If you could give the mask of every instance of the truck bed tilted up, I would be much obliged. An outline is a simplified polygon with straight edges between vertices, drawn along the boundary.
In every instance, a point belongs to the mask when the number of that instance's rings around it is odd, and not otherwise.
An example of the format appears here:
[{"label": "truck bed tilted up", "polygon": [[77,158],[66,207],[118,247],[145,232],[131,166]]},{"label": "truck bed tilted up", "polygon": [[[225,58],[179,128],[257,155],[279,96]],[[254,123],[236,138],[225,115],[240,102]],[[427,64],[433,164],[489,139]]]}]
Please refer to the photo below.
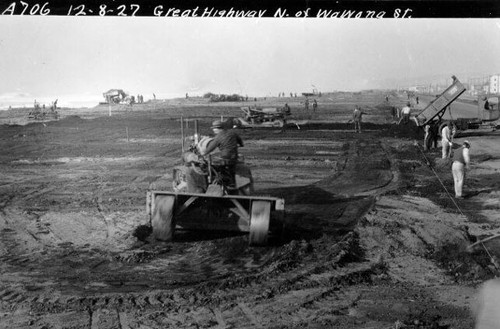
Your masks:
[{"label": "truck bed tilted up", "polygon": [[449,105],[455,100],[463,93],[467,90],[460,81],[453,75],[453,83],[442,93],[435,99],[423,110],[415,116],[416,121],[418,126],[424,126],[430,122],[437,118],[437,121],[440,121]]}]

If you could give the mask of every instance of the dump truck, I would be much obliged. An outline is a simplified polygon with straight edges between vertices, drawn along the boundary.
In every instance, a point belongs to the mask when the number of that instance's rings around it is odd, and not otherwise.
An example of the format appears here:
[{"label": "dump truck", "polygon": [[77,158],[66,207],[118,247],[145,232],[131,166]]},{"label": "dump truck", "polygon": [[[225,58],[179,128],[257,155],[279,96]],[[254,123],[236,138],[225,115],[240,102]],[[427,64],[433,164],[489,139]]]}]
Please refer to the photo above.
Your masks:
[{"label": "dump truck", "polygon": [[197,132],[197,124],[195,124],[195,134],[191,137],[192,143],[182,154],[182,164],[173,168],[172,191],[163,191],[153,190],[147,191],[146,201],[148,214],[154,237],[158,240],[172,241],[176,230],[208,230],[238,232],[249,232],[249,245],[266,245],[270,235],[279,235],[283,228],[284,210],[284,199],[268,196],[253,196],[253,181],[250,168],[246,165],[241,157],[237,165],[233,184],[229,186],[224,166],[219,164],[211,155],[201,156],[212,140],[210,137],[201,137]]},{"label": "dump truck", "polygon": [[444,115],[450,104],[466,91],[466,89],[460,81],[453,75],[453,83],[444,91],[433,100],[420,112],[414,116],[414,118],[418,126],[424,127],[424,126],[436,121],[441,121]]},{"label": "dump truck", "polygon": [[486,123],[495,121],[500,118],[499,101],[499,95],[488,94],[478,96],[478,100],[470,103],[457,102],[452,106],[451,104],[461,95],[467,90],[457,78],[453,76],[453,83],[444,91],[434,99],[420,112],[413,117],[418,126],[423,127],[436,124],[439,125],[439,133],[448,122],[451,122],[455,132],[455,137],[461,132],[470,129],[477,129]]}]

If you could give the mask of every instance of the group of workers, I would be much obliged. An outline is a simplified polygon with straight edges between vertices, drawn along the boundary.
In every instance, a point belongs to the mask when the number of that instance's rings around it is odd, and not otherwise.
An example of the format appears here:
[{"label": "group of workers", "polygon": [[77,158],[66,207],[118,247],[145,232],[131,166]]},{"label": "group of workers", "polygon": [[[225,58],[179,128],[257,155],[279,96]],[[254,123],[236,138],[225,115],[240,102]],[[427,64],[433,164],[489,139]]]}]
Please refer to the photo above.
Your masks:
[{"label": "group of workers", "polygon": [[[442,150],[441,155],[441,159],[451,159],[452,163],[452,172],[454,183],[455,197],[459,199],[463,198],[463,188],[465,177],[465,172],[470,168],[470,159],[469,150],[471,146],[470,141],[464,141],[459,149],[453,151],[453,137],[456,133],[456,127],[449,122],[443,126],[439,132],[440,124],[439,122],[424,125],[424,150],[427,151],[433,148],[437,148],[439,135],[441,135],[441,146]],[[405,106],[401,109],[402,119],[397,123],[408,123],[410,119],[411,107],[410,102],[407,102]]]},{"label": "group of workers", "polygon": [[[215,135],[214,139],[207,148],[202,156],[211,153],[217,148],[220,150],[220,157],[224,167],[230,177],[230,185],[234,184],[235,169],[238,159],[238,147],[243,147],[243,142],[240,136],[231,127],[226,127],[226,123],[220,120],[215,120],[211,127]],[[455,130],[452,124],[449,122],[442,127],[441,134],[442,159],[452,159],[452,173],[454,180],[455,198],[463,198],[463,188],[466,170],[470,168],[470,157],[469,152],[471,145],[469,141],[464,141],[459,149],[453,151],[453,138]],[[430,124],[425,126],[424,149],[429,150],[437,147],[439,124]],[[360,107],[356,105],[353,112],[354,132],[361,133],[361,125],[363,112]],[[403,120],[409,121],[410,110],[411,110],[409,102],[402,110]],[[407,107],[409,109],[404,111]]]},{"label": "group of workers", "polygon": [[[453,137],[456,132],[456,128],[449,122],[441,128],[441,134],[442,159],[452,159],[452,172],[454,183],[455,197],[459,199],[463,198],[463,188],[465,177],[465,172],[470,168],[470,159],[469,150],[471,145],[469,141],[464,141],[460,148],[454,151],[453,150]],[[439,123],[432,123],[434,124],[429,124],[424,127],[425,134],[424,139],[424,150],[428,151],[432,148],[436,148],[438,144],[439,130]],[[361,133],[361,123],[364,112],[356,105],[353,112],[354,132]],[[411,105],[409,101],[401,110],[402,117],[398,123],[406,124],[410,121]]]},{"label": "group of workers", "polygon": [[[313,99],[312,106],[313,108],[313,112],[316,112],[318,108],[318,104],[316,99]],[[307,112],[309,109],[309,100],[307,97],[304,102],[304,108]]]}]

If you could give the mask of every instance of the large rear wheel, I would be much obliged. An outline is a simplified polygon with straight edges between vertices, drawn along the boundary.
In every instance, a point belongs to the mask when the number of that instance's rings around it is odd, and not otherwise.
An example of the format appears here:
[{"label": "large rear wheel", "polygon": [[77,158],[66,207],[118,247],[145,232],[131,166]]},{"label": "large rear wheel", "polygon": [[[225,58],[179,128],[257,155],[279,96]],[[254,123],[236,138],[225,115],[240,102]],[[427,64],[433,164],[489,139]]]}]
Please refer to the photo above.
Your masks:
[{"label": "large rear wheel", "polygon": [[276,120],[272,122],[273,126],[274,127],[278,127],[282,128],[285,124],[283,120],[279,119]]},{"label": "large rear wheel", "polygon": [[174,196],[162,195],[157,195],[154,202],[154,207],[153,216],[151,221],[154,239],[161,241],[171,241],[174,235],[175,225],[174,214],[175,198]]},{"label": "large rear wheel", "polygon": [[249,241],[250,245],[263,245],[267,244],[267,241],[269,232],[270,216],[271,206],[271,202],[267,201],[252,201],[251,211],[250,226]]}]

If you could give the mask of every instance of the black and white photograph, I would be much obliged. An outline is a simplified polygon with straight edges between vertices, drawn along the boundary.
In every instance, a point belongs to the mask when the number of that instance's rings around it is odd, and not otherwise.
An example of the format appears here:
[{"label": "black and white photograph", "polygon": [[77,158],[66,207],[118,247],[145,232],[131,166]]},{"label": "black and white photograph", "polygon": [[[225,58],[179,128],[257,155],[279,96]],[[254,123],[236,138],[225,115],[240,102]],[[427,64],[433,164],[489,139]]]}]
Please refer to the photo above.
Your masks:
[{"label": "black and white photograph", "polygon": [[500,157],[500,20],[479,2],[469,17],[454,17],[440,1],[437,18],[431,6],[415,6],[415,2],[368,2],[368,6],[315,2],[291,7],[171,2],[137,4],[68,2],[59,4],[13,1],[0,5],[0,329],[43,329],[286,328],[485,329],[500,328]]}]

